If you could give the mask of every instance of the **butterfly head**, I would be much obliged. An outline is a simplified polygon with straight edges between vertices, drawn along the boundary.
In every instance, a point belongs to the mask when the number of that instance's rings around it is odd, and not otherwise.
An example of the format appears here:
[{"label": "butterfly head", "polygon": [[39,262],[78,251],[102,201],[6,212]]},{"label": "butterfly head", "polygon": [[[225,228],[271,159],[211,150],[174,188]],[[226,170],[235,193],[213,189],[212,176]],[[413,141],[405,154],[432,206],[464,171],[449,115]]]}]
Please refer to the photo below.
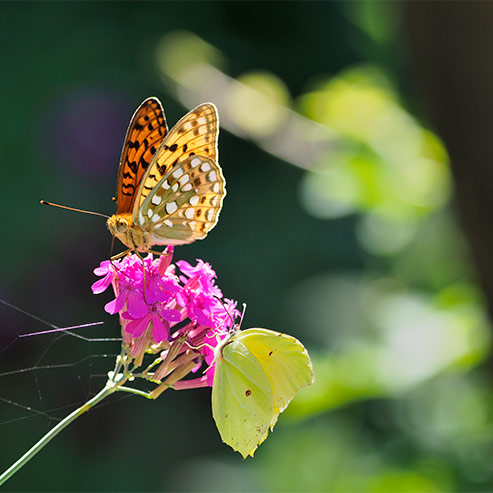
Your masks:
[{"label": "butterfly head", "polygon": [[120,215],[113,214],[107,221],[107,226],[112,235],[120,237],[121,234],[126,235],[129,228],[129,224],[127,220]]},{"label": "butterfly head", "polygon": [[113,214],[107,221],[107,226],[111,234],[119,239],[124,245],[133,250],[145,251],[148,247],[141,229],[133,224],[132,216],[129,214]]}]

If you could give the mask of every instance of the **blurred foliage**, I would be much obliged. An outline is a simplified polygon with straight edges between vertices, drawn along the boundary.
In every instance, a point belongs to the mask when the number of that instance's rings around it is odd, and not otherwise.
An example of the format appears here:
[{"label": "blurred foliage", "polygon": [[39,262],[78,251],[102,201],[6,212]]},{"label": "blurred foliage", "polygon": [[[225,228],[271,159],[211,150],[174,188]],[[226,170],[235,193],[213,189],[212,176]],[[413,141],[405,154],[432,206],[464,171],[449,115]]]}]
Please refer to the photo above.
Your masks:
[{"label": "blurred foliage", "polygon": [[[493,406],[489,376],[478,367],[489,357],[491,329],[470,264],[466,244],[449,209],[453,193],[446,149],[436,134],[420,121],[400,31],[399,4],[386,2],[306,3],[179,2],[121,3],[1,4],[2,70],[2,207],[5,212],[1,296],[57,324],[70,325],[103,319],[102,300],[89,295],[93,267],[109,254],[110,238],[100,220],[37,207],[40,197],[109,214],[122,138],[133,110],[148,95],[162,98],[170,127],[192,106],[209,99],[218,105],[222,126],[218,153],[229,187],[220,222],[205,241],[177,249],[176,257],[211,261],[225,295],[249,303],[243,327],[262,326],[292,334],[304,342],[313,356],[316,384],[300,392],[254,458],[244,462],[221,443],[210,416],[210,391],[171,393],[152,403],[128,398],[93,411],[65,432],[8,484],[12,491],[51,490],[273,491],[396,492],[485,491],[493,489]],[[6,468],[46,430],[46,418],[15,418],[15,402],[35,408],[42,394],[44,409],[65,411],[95,391],[111,364],[103,356],[115,349],[74,348],[56,340],[45,355],[46,339],[36,338],[0,354],[3,370],[38,366],[45,363],[79,362],[68,369],[56,368],[33,386],[25,373],[2,377],[2,440],[1,465]],[[43,329],[3,308],[2,348],[8,348],[18,333]],[[105,327],[107,338],[119,333],[114,320]]]}]

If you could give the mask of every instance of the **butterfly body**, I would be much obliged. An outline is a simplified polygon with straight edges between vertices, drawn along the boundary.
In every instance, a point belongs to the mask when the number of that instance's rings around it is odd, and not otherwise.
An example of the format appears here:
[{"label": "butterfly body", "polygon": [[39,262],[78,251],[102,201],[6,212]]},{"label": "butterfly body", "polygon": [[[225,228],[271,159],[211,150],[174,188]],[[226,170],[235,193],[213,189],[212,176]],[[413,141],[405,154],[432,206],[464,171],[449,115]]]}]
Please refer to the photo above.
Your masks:
[{"label": "butterfly body", "polygon": [[168,132],[161,103],[155,98],[149,98],[143,102],[132,117],[127,133],[121,157],[117,185],[117,212],[107,220],[108,230],[130,249],[143,252],[150,250],[153,245],[177,245],[190,243],[198,239],[203,239],[216,224],[226,191],[224,178],[217,160],[218,117],[216,107],[210,103],[202,104],[188,113]]},{"label": "butterfly body", "polygon": [[234,332],[215,349],[215,369],[212,393],[212,405],[213,415],[223,441],[242,454],[244,458],[252,454],[264,440],[277,421],[279,415],[287,406],[299,389],[313,383],[313,373],[311,361],[307,352],[301,342],[289,335],[262,328]]}]

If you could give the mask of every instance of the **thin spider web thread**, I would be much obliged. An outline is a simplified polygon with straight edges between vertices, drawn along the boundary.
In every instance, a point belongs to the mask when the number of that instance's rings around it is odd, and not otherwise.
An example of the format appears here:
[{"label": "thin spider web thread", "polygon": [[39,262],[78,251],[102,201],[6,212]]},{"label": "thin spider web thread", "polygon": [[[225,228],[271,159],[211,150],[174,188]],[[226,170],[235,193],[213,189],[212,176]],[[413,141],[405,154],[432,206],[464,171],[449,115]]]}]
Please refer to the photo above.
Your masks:
[{"label": "thin spider web thread", "polygon": [[[21,334],[14,330],[15,336],[10,342],[0,349],[0,363],[12,352],[26,343],[28,339],[49,338],[48,342],[44,346],[32,365],[0,371],[0,390],[6,387],[1,383],[18,376],[20,385],[27,374],[32,377],[31,384],[22,389],[27,399],[32,399],[30,392],[36,395],[37,405],[23,403],[21,399],[9,398],[9,396],[0,396],[0,402],[17,412],[25,414],[0,420],[0,426],[6,425],[32,418],[41,417],[46,419],[48,429],[55,422],[63,418],[64,411],[70,411],[90,398],[101,389],[107,376],[107,371],[111,370],[114,360],[120,349],[121,338],[98,337],[92,338],[72,331],[79,328],[90,329],[94,325],[101,324],[82,324],[82,326],[74,326],[67,330],[28,312],[0,298],[0,303],[34,321],[51,328],[54,332],[47,331],[38,335],[34,333]],[[45,372],[53,376],[54,386],[60,371],[71,369],[75,377],[73,385],[84,386],[84,379],[89,379],[85,396],[59,406],[48,406],[45,401],[43,387],[40,381],[40,373]],[[85,344],[87,355],[70,362],[70,354],[67,355],[68,362],[49,363],[49,359],[51,350],[69,337],[77,338],[76,344]],[[113,345],[113,350],[109,352],[95,353],[92,346],[97,343],[99,348],[101,343],[109,343]],[[108,360],[108,365],[104,373],[98,373],[94,367],[95,360]],[[97,388],[93,388],[95,380],[100,381]],[[120,398],[129,398],[128,394]],[[24,337],[31,334],[33,337]],[[84,371],[89,376],[83,375]]]}]

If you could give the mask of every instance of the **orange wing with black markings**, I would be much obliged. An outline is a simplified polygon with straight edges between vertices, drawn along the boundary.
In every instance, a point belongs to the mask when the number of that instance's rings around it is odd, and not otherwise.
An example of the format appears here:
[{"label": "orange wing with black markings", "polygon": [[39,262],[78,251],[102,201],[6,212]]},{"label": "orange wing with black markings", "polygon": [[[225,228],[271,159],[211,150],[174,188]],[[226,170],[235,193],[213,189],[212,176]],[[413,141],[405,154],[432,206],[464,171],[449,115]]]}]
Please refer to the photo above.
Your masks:
[{"label": "orange wing with black markings", "polygon": [[168,132],[163,110],[161,103],[157,98],[152,97],[145,100],[135,112],[131,120],[127,131],[121,156],[117,184],[117,214],[128,213],[132,212],[140,183],[152,159]]}]

